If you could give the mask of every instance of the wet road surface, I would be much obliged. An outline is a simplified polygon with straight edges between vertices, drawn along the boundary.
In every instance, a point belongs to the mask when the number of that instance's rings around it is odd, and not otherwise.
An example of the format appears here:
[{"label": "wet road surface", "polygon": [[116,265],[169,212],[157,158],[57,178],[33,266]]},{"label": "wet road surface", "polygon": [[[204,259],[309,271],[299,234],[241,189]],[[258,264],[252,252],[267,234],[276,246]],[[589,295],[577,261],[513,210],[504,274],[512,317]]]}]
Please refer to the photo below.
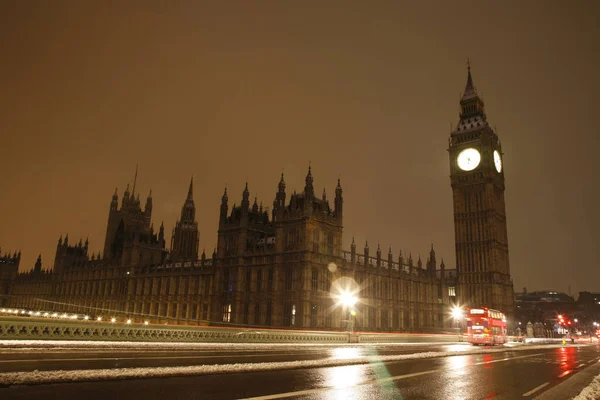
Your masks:
[{"label": "wet road surface", "polygon": [[[296,399],[497,399],[532,398],[600,360],[600,349],[597,345],[585,346],[519,346],[512,348],[478,348],[463,344],[449,345],[387,345],[258,346],[254,345],[216,348],[128,349],[39,349],[25,350],[0,348],[0,372],[68,370],[89,370],[118,368],[159,367],[241,364],[254,363],[278,363],[302,360],[316,360],[317,364],[310,367],[286,368],[263,371],[248,371],[190,376],[37,385],[33,386],[13,386],[0,389],[0,399],[67,399],[71,398],[102,399],[234,399],[251,398],[259,400],[287,398]],[[426,352],[425,358],[389,360],[390,356],[398,356]],[[325,366],[330,359],[345,360],[351,365]],[[368,362],[359,363],[355,360],[368,356]],[[480,354],[460,354],[466,351]],[[317,365],[321,360],[324,366]]]}]

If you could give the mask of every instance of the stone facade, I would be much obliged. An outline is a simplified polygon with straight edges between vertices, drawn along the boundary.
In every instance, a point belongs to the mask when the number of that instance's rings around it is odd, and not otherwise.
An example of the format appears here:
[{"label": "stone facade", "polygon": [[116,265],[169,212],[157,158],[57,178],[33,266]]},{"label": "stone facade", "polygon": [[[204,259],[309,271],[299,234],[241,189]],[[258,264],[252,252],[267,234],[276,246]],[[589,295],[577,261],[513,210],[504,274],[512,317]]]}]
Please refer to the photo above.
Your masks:
[{"label": "stone facade", "polygon": [[0,306],[3,307],[10,303],[10,297],[12,293],[12,288],[14,280],[17,276],[20,263],[21,253],[16,251],[12,256],[9,252],[2,255],[0,248]]},{"label": "stone facade", "polygon": [[460,103],[461,109],[459,122],[449,137],[449,150],[451,183],[453,194],[456,254],[456,265],[459,278],[458,289],[458,297],[462,305],[479,307],[484,306],[502,311],[510,317],[514,316],[514,295],[508,255],[508,242],[504,194],[505,188],[504,167],[502,163],[502,149],[500,140],[496,132],[490,127],[485,112],[484,103],[474,86],[469,66],[466,87]]},{"label": "stone facade", "polygon": [[[319,197],[315,194],[312,171],[309,167],[303,192],[287,195],[283,174],[278,184],[272,210],[268,212],[256,198],[251,207],[247,183],[240,204],[230,208],[227,189],[221,198],[217,246],[209,259],[204,253],[198,258],[199,237],[191,183],[172,237],[170,251],[166,249],[163,224],[156,234],[151,221],[152,195],[148,196],[143,211],[135,191],[135,178],[131,194],[126,188],[120,208],[116,191],[110,202],[104,253],[90,256],[87,242],[69,246],[68,237],[59,239],[53,270],[41,271],[41,264],[30,272],[17,274],[18,257],[0,259],[0,286],[3,304],[7,306],[109,316],[116,315],[134,320],[183,324],[210,324],[315,329],[343,329],[350,319],[360,331],[438,330],[452,326],[448,309],[453,306],[487,306],[514,316],[513,284],[510,273],[504,192],[505,185],[501,143],[497,134],[488,124],[483,101],[476,91],[469,68],[466,88],[462,98],[459,125],[450,133],[449,150],[455,224],[456,270],[447,270],[443,262],[438,267],[433,246],[424,265],[420,258],[414,263],[411,254],[394,256],[390,248],[386,258],[378,246],[373,257],[367,243],[360,255],[353,240],[350,251],[343,251],[343,190],[338,179],[331,204],[325,192]],[[350,290],[359,298],[354,319],[336,299],[343,290]]]},{"label": "stone facade", "polygon": [[7,306],[36,310],[85,314],[95,318],[128,318],[135,322],[182,324],[207,324],[322,329],[345,329],[348,318],[348,309],[335,303],[341,282],[356,282],[355,291],[360,300],[356,306],[355,328],[364,331],[436,331],[448,325],[448,307],[453,301],[456,273],[446,270],[443,261],[438,270],[435,252],[432,246],[428,260],[413,262],[412,256],[394,258],[390,248],[386,258],[382,257],[380,248],[370,257],[367,243],[362,254],[357,253],[354,241],[349,252],[342,250],[343,192],[338,179],[332,208],[325,193],[320,197],[315,196],[312,172],[309,168],[303,193],[292,193],[287,203],[283,174],[277,187],[273,208],[270,213],[255,199],[251,207],[247,184],[240,205],[229,208],[227,190],[221,200],[217,247],[209,259],[204,253],[198,258],[198,233],[191,183],[172,237],[171,251],[166,250],[163,225],[156,234],[151,223],[152,199],[150,194],[142,211],[138,198],[127,187],[119,209],[116,192],[110,202],[104,255],[88,254],[88,240],[70,246],[68,236],[58,240],[53,270],[41,270],[41,258],[32,271],[9,276],[5,301]]}]

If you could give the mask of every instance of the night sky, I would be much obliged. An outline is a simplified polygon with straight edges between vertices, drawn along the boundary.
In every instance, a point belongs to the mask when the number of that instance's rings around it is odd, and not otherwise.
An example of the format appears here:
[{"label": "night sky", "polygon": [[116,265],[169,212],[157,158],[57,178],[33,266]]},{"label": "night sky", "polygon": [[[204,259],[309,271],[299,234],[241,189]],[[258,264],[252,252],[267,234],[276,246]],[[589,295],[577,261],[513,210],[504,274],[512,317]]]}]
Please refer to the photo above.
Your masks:
[{"label": "night sky", "polygon": [[450,126],[458,122],[459,100],[467,79],[466,60],[470,57],[474,82],[485,101],[488,119],[501,138],[504,156],[510,261],[516,291],[543,289],[600,291],[599,130],[600,3],[595,1],[435,2],[255,2],[147,1],[59,2],[2,0],[0,4],[0,146],[1,155],[0,244],[2,251],[22,249],[21,271],[30,269],[41,251],[45,267],[52,266],[58,236],[69,233],[70,242],[89,236],[91,250],[97,253],[103,246],[110,199],[117,186],[120,200],[139,163],[138,187],[143,205],[150,188],[153,192],[155,228],[164,220],[169,241],[193,174],[201,247],[211,252],[216,243],[220,198],[226,184],[231,205],[240,203],[245,181],[263,205],[271,207],[283,169],[288,192],[301,191],[310,160],[318,195],[324,187],[332,200],[338,175],[344,190],[344,248],[349,249],[353,235],[361,252],[367,238],[373,255],[379,241],[385,255],[390,245],[396,258],[399,249],[426,258],[431,241],[449,268],[455,268],[453,214],[447,147]]}]

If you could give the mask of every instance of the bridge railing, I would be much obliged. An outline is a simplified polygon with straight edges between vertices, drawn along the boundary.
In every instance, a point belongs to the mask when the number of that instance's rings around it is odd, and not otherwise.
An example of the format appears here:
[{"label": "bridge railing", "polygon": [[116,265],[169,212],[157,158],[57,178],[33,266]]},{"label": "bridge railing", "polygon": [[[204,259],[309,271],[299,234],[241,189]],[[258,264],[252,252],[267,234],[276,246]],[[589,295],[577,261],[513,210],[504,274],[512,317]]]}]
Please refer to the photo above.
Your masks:
[{"label": "bridge railing", "polygon": [[90,322],[10,317],[0,317],[0,339],[27,340],[70,340],[115,341],[184,342],[260,343],[348,343],[348,334],[341,332],[325,332],[293,331],[269,329],[211,328],[202,327],[157,325],[128,325],[103,322]]},{"label": "bridge railing", "polygon": [[0,340],[62,340],[85,341],[128,341],[161,342],[252,343],[329,343],[333,344],[354,343],[404,343],[451,342],[466,341],[464,337],[453,334],[411,333],[384,333],[354,332],[308,331],[253,328],[200,327],[190,326],[148,325],[69,320],[60,320],[41,318],[0,317]]}]

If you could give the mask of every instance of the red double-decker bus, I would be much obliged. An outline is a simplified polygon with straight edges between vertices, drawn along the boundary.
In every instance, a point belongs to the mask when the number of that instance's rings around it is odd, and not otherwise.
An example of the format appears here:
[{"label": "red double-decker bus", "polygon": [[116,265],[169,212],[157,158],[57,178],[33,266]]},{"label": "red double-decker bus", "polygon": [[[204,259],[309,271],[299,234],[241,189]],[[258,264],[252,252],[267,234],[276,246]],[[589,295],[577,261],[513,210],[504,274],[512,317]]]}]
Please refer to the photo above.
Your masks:
[{"label": "red double-decker bus", "polygon": [[507,342],[507,328],[506,317],[502,312],[484,307],[479,308],[468,308],[466,317],[467,325],[468,342],[475,345],[482,344],[488,344],[492,345],[499,344],[503,344]]}]

